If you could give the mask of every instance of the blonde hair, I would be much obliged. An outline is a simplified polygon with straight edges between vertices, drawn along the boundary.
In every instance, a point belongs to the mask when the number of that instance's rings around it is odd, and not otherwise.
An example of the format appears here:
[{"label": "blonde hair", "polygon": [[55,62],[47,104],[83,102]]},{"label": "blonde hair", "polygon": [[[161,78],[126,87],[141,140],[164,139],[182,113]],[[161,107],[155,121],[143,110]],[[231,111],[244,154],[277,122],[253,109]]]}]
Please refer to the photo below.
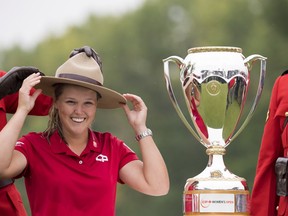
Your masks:
[{"label": "blonde hair", "polygon": [[[63,140],[65,140],[63,135],[61,122],[59,116],[59,114],[57,108],[53,105],[50,110],[49,114],[49,118],[48,125],[45,131],[44,132],[44,136],[49,142],[51,135],[55,132],[57,129],[60,136]],[[55,96],[54,99],[57,101],[60,95],[62,94],[65,84],[55,84],[54,92]]]}]

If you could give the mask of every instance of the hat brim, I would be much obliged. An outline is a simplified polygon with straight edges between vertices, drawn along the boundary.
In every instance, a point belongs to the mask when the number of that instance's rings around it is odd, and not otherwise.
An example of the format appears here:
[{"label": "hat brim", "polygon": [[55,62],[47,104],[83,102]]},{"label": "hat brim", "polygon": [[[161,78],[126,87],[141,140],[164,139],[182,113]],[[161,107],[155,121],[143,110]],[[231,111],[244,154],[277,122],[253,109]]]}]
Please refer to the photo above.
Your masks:
[{"label": "hat brim", "polygon": [[54,98],[54,85],[57,84],[68,84],[80,86],[90,89],[97,92],[101,95],[101,97],[98,101],[97,106],[97,108],[108,109],[112,109],[121,107],[121,104],[126,104],[127,100],[119,93],[113,90],[100,86],[94,84],[90,84],[86,82],[71,79],[63,78],[51,77],[47,76],[43,76],[41,79],[40,83],[35,86],[35,88],[40,89],[42,89],[42,93],[46,95],[50,96]]}]

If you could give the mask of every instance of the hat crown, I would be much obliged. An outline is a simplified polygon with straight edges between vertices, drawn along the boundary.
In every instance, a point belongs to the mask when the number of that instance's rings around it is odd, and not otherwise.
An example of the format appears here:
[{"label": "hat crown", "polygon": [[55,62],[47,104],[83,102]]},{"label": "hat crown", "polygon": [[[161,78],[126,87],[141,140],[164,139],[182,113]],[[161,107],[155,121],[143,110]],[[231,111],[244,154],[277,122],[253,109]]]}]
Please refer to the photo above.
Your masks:
[{"label": "hat crown", "polygon": [[87,88],[96,92],[100,94],[101,98],[98,99],[97,104],[97,108],[111,109],[115,108],[119,108],[122,104],[126,104],[126,99],[119,93],[111,89],[104,87],[103,84],[104,81],[101,69],[98,63],[92,57],[88,57],[85,53],[80,53],[75,55],[70,58],[63,64],[58,68],[54,76],[43,76],[40,83],[34,87],[42,89],[42,93],[43,93],[52,97],[55,97],[55,84],[67,84],[81,86]]},{"label": "hat crown", "polygon": [[55,77],[60,78],[66,78],[91,83],[89,84],[103,85],[104,79],[100,67],[96,61],[91,57],[89,57],[84,53],[80,53],[70,58],[58,68],[55,74]]}]

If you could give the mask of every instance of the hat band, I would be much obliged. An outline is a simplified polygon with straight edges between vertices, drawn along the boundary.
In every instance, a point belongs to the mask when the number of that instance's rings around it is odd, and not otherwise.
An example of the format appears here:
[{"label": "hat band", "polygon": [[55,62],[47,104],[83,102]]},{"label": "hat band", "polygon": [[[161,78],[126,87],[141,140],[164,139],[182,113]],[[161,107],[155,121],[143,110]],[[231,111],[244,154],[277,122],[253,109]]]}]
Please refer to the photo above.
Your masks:
[{"label": "hat band", "polygon": [[96,80],[83,76],[75,74],[72,74],[67,73],[63,74],[59,74],[58,77],[62,78],[66,78],[80,81],[86,82],[97,85],[102,86],[102,84]]}]

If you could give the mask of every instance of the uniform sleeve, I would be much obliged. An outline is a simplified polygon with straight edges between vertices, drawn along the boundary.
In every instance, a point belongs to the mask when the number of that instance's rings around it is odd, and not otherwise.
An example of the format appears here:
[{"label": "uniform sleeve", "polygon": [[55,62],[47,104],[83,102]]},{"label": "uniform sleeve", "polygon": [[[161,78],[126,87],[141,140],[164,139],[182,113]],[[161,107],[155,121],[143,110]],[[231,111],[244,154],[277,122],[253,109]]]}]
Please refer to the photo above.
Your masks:
[{"label": "uniform sleeve", "polygon": [[[40,94],[37,99],[36,99],[34,108],[30,111],[29,115],[33,115],[42,116],[48,115],[49,112],[53,102],[53,99],[50,97],[43,94]],[[32,89],[33,93],[35,90],[36,89]]]},{"label": "uniform sleeve", "polygon": [[276,194],[276,186],[275,163],[278,157],[283,156],[283,148],[281,136],[282,130],[282,125],[286,110],[288,112],[288,98],[283,92],[287,94],[288,88],[288,76],[281,76],[276,80],[273,88],[268,111],[266,123],[264,129],[259,153],[253,190],[252,189],[251,206],[251,216],[273,216],[277,215],[276,208],[278,204],[278,198]]},{"label": "uniform sleeve", "polygon": [[[52,98],[43,94],[40,94],[36,100],[35,102],[35,106],[33,108],[30,112],[29,115],[43,116],[48,115],[51,105],[52,107],[53,100]],[[6,111],[8,113],[15,113],[16,110],[18,105],[18,92],[10,95],[9,95],[4,98]],[[35,89],[32,89],[31,93],[33,94],[35,91]]]},{"label": "uniform sleeve", "polygon": [[15,94],[8,95],[3,98],[3,99],[5,106],[5,112],[7,113],[11,113],[9,114],[13,113],[13,115],[16,111],[18,104],[18,93],[13,93]]},{"label": "uniform sleeve", "polygon": [[[36,99],[34,108],[30,111],[29,115],[33,115],[42,116],[48,115],[51,105],[52,107],[53,100],[52,98],[43,94],[40,94],[37,99]],[[13,94],[5,96],[3,99],[4,103],[3,102],[4,106],[0,107],[7,113],[9,113],[11,114],[15,113],[18,105],[18,92]],[[0,70],[0,77],[2,77],[6,72]],[[32,88],[31,93],[32,95],[35,91],[35,89],[33,89]]]}]

